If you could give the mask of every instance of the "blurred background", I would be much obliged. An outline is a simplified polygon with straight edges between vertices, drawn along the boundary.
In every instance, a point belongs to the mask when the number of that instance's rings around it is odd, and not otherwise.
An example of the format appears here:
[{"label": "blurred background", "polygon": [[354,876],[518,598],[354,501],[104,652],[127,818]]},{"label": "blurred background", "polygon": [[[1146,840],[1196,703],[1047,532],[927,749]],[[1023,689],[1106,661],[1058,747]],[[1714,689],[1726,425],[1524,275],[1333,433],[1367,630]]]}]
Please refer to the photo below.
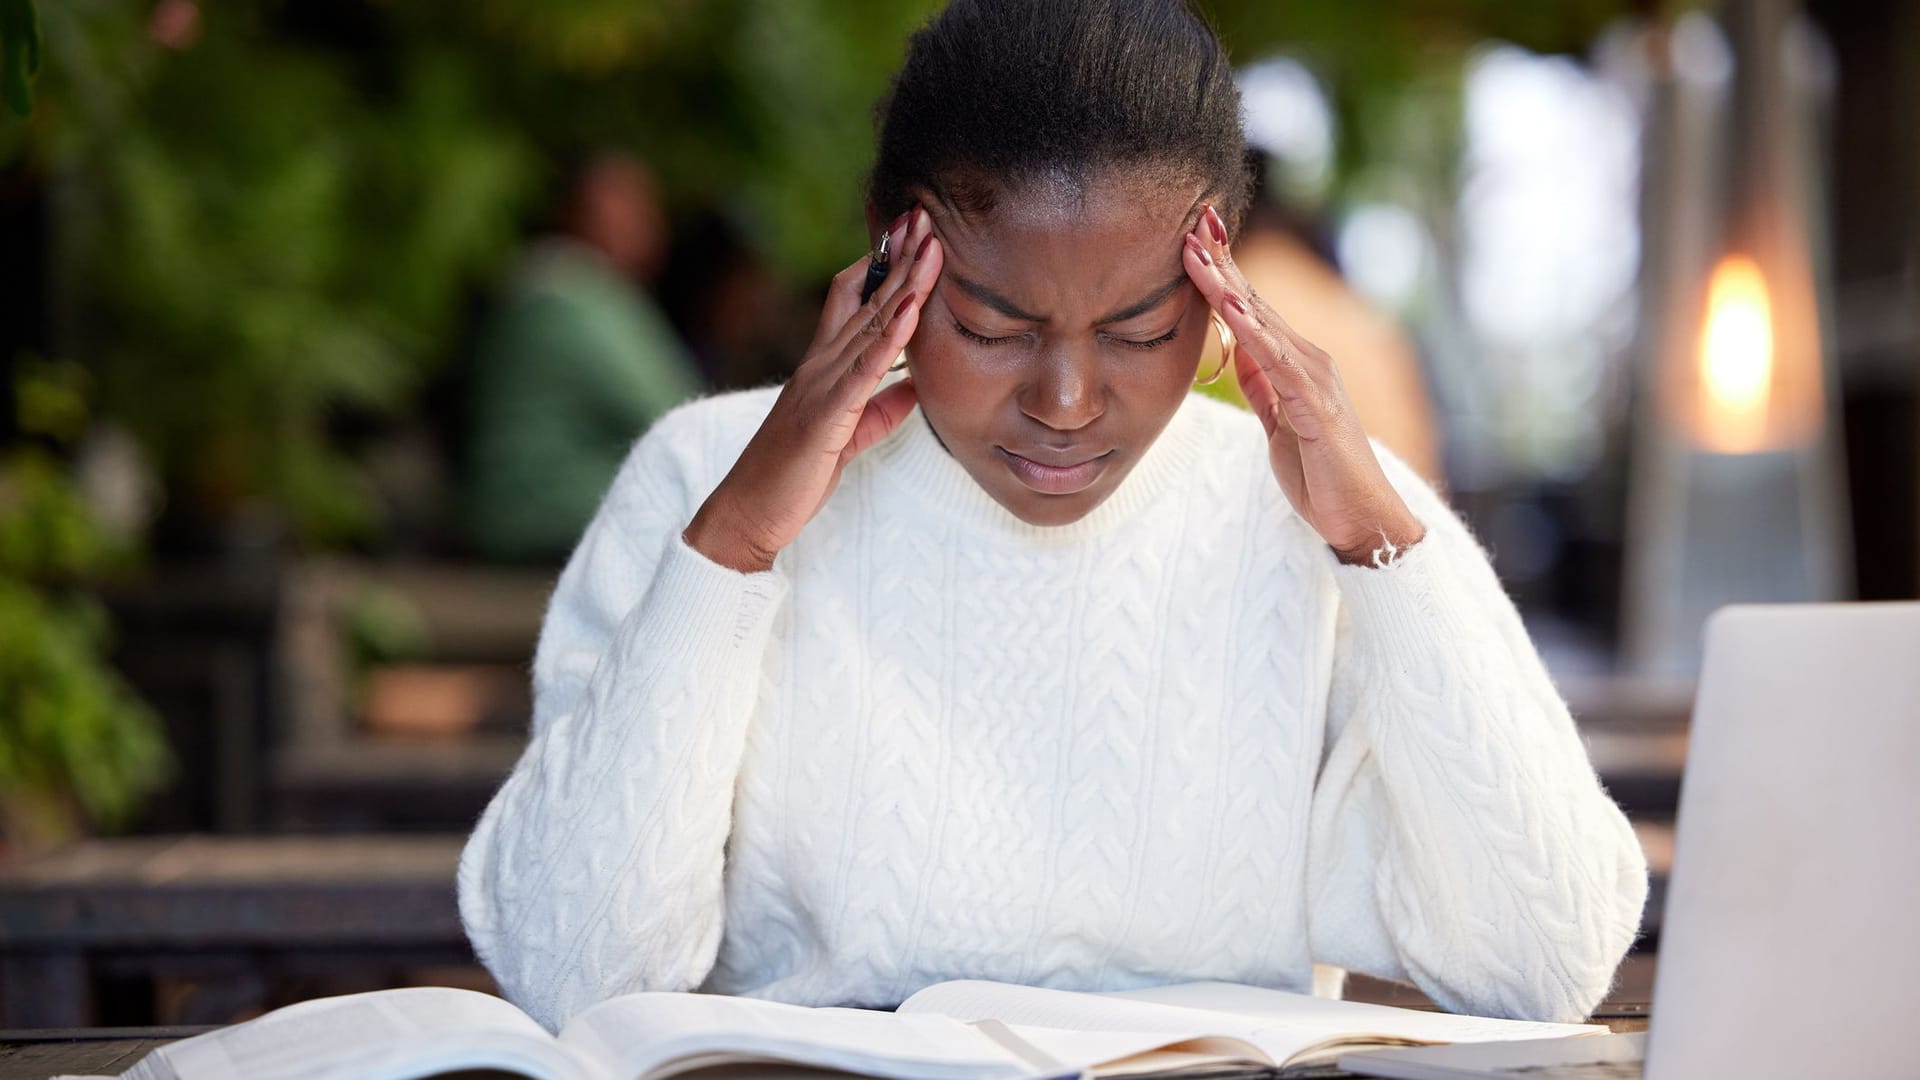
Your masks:
[{"label": "blurred background", "polygon": [[[311,995],[417,982],[487,986],[461,938],[450,887],[460,841],[524,744],[528,665],[548,589],[627,447],[656,415],[692,394],[776,382],[798,361],[829,277],[865,248],[860,189],[872,148],[872,106],[934,0],[279,0],[0,0],[0,778],[0,1027],[223,1022]],[[1479,532],[1663,876],[1704,614],[1724,601],[1913,598],[1920,567],[1920,12],[1904,0],[1829,2],[1203,0],[1239,66],[1261,196],[1239,250],[1256,287],[1337,359],[1369,429],[1444,489]],[[1660,883],[1622,992],[1643,991],[1658,947]]]}]

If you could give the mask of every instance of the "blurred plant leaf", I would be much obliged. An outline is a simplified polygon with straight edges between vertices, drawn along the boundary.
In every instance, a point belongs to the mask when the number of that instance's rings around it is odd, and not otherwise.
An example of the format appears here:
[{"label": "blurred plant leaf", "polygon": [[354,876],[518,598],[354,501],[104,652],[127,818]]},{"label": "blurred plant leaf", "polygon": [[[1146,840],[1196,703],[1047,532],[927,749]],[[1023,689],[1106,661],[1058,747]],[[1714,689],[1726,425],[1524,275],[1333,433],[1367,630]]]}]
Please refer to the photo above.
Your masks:
[{"label": "blurred plant leaf", "polygon": [[[66,839],[86,822],[111,827],[125,822],[143,798],[169,774],[171,762],[157,717],[125,684],[106,659],[110,631],[105,612],[85,590],[89,583],[131,565],[135,545],[98,522],[58,455],[44,446],[23,443],[0,452],[0,833],[31,848]],[[14,391],[26,432],[69,444],[88,420],[91,384],[82,368],[70,362],[18,362]]]},{"label": "blurred plant leaf", "polygon": [[0,0],[0,85],[9,106],[18,115],[24,117],[30,113],[33,104],[32,77],[39,70],[42,41],[34,0]]}]

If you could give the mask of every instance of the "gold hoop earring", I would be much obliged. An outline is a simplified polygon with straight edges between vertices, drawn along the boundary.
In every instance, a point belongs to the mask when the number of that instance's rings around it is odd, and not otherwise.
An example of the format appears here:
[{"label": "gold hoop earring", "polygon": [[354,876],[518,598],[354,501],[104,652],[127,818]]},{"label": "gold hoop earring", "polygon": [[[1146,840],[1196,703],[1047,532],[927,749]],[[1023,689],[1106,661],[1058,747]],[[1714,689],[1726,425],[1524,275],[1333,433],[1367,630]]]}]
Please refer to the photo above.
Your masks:
[{"label": "gold hoop earring", "polygon": [[[1211,328],[1217,335],[1220,347],[1218,364],[1203,378],[1197,377],[1193,383],[1197,386],[1208,386],[1217,381],[1231,363],[1232,355],[1236,342],[1233,332],[1226,324],[1218,312],[1209,311],[1209,320]],[[1202,360],[1203,364],[1206,356],[1206,347],[1203,341]]]}]

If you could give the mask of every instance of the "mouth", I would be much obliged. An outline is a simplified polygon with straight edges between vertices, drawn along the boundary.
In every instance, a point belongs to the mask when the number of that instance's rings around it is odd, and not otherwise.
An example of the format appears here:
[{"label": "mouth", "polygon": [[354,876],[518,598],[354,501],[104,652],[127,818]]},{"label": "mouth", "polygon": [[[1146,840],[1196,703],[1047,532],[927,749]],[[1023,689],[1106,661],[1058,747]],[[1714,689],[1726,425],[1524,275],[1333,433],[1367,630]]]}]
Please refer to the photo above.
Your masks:
[{"label": "mouth", "polygon": [[1009,470],[1022,485],[1040,494],[1065,495],[1077,493],[1092,485],[1106,469],[1115,451],[1111,450],[1090,458],[1053,464],[1042,463],[996,445],[995,449]]}]

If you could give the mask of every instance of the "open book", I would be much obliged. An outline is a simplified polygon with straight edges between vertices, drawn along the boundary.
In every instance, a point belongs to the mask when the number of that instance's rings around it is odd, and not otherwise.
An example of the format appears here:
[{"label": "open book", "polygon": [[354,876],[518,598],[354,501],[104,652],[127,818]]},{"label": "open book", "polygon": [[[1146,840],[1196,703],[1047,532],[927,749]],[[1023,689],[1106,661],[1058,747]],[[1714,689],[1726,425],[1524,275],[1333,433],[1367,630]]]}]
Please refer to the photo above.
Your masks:
[{"label": "open book", "polygon": [[924,988],[893,1011],[814,1007],[702,993],[646,992],[611,998],[580,1013],[555,1037],[506,1001],[474,991],[431,987],[386,990],[303,1002],[230,1027],[157,1048],[122,1076],[128,1080],[276,1080],[283,1078],[396,1080],[486,1069],[546,1080],[659,1080],[698,1072],[697,1080],[753,1080],[837,1073],[906,1080],[1015,1080],[1123,1076],[1234,1062],[1279,1066],[1321,1064],[1357,1047],[1553,1037],[1604,1032],[1606,1027],[1484,1019],[1360,1004],[1222,982],[1187,983],[1130,991],[1087,993],[958,979]]}]

